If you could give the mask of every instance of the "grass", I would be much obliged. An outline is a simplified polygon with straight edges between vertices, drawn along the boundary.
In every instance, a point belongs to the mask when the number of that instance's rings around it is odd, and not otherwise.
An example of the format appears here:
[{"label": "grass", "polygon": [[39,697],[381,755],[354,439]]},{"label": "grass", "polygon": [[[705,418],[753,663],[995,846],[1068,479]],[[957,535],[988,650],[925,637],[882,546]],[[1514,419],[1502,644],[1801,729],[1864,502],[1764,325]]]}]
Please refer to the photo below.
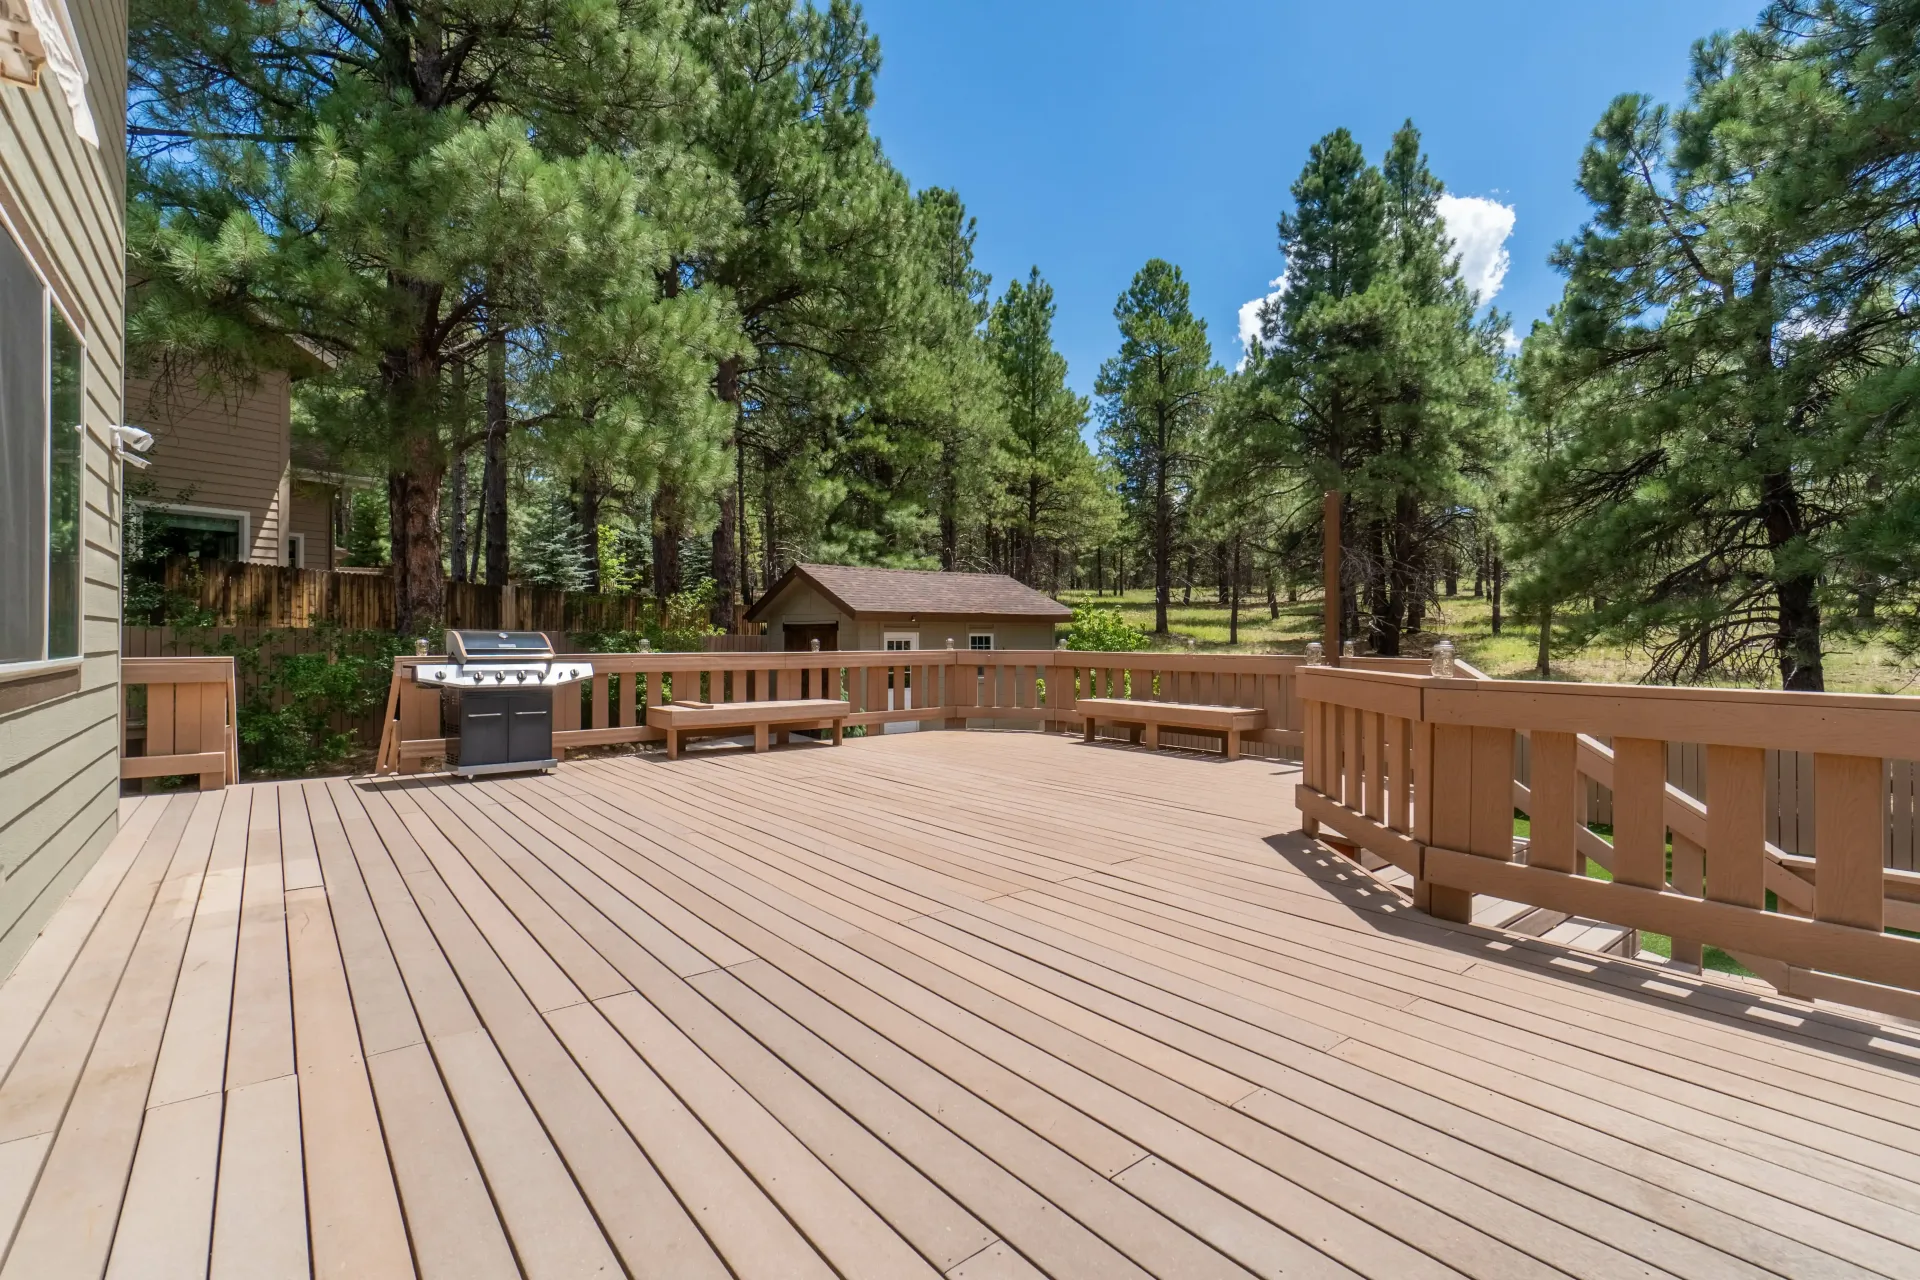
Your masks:
[{"label": "grass", "polygon": [[[1717,947],[1708,946],[1703,949],[1703,964],[1705,968],[1745,977],[1757,976],[1735,958]],[[1639,948],[1671,960],[1672,942],[1669,936],[1642,930],[1639,935]],[[1584,876],[1605,882],[1611,882],[1613,877],[1606,869],[1590,859],[1582,859],[1585,865]],[[1514,820],[1515,836],[1523,838],[1530,836],[1530,819],[1516,812]],[[1613,832],[1610,824],[1592,823],[1588,827],[1611,845]],[[1773,908],[1773,898],[1769,892],[1768,908]],[[1670,860],[1672,847],[1669,841],[1667,852]]]},{"label": "grass", "polygon": [[[1243,601],[1239,643],[1229,643],[1229,610],[1218,604],[1212,590],[1194,592],[1192,602],[1183,604],[1177,590],[1169,610],[1169,637],[1151,637],[1155,610],[1151,589],[1136,589],[1117,597],[1084,590],[1061,592],[1064,604],[1118,605],[1127,621],[1150,634],[1149,644],[1156,649],[1185,651],[1191,639],[1195,651],[1304,653],[1307,642],[1321,638],[1322,612],[1319,595],[1279,605],[1279,617],[1270,617],[1264,598]],[[1534,679],[1539,629],[1508,620],[1499,636],[1492,635],[1490,599],[1473,597],[1463,584],[1461,595],[1443,598],[1427,611],[1427,631],[1405,640],[1405,652],[1411,656],[1424,656],[1439,638],[1452,640],[1460,658],[1495,677]],[[1839,692],[1896,694],[1920,693],[1920,667],[1904,662],[1879,638],[1830,635],[1825,662],[1828,690]],[[1551,677],[1557,680],[1635,682],[1645,673],[1644,657],[1615,647],[1591,646],[1574,654],[1555,654],[1550,664]]]}]

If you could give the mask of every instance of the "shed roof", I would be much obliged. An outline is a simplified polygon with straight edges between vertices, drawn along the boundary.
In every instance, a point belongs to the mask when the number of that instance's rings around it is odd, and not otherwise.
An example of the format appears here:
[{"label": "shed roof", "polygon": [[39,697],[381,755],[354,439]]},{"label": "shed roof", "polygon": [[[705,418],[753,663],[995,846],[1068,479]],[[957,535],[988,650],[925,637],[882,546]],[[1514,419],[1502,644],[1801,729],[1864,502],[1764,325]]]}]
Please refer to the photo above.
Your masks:
[{"label": "shed roof", "polygon": [[804,579],[850,615],[918,613],[1062,621],[1072,618],[1071,609],[1006,575],[796,563],[749,611],[748,618],[757,621],[794,581]]}]

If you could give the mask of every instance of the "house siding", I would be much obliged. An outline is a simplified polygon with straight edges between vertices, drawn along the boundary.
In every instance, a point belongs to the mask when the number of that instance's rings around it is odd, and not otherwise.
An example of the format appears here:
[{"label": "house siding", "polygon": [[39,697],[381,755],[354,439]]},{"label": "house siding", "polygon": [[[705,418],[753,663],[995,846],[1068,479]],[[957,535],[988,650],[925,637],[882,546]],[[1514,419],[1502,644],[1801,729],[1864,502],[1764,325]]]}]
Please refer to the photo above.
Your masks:
[{"label": "house siding", "polygon": [[154,487],[152,502],[163,505],[173,504],[247,512],[249,519],[248,544],[242,556],[252,563],[284,564],[285,539],[292,500],[290,463],[290,385],[287,373],[264,371],[253,386],[209,393],[194,385],[164,384],[136,376],[127,378],[127,406],[130,419],[153,433],[152,465],[146,476]]},{"label": "house siding", "polygon": [[118,789],[121,499],[109,446],[111,426],[123,421],[122,353],[124,340],[124,151],[126,8],[108,0],[68,0],[90,76],[87,96],[102,143],[98,151],[76,137],[64,97],[50,77],[38,92],[0,84],[0,208],[64,305],[76,314],[85,344],[82,634],[77,686],[56,697],[0,715],[0,974],[9,973],[44,922],[117,830]]},{"label": "house siding", "polygon": [[333,541],[335,488],[307,481],[294,480],[291,487],[291,502],[289,510],[289,532],[305,538],[305,568],[327,570],[336,567]]}]

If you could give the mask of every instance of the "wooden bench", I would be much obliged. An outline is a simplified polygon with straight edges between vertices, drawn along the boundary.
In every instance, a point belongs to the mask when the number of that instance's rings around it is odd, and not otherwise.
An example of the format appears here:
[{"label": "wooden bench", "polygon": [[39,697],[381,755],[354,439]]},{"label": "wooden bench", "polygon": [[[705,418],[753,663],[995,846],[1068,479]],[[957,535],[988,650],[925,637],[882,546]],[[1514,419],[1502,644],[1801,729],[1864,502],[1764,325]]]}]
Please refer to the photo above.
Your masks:
[{"label": "wooden bench", "polygon": [[844,720],[852,712],[848,700],[816,699],[786,700],[712,703],[681,700],[647,708],[647,725],[665,730],[668,759],[678,759],[682,742],[696,736],[727,736],[744,729],[753,729],[755,752],[767,752],[771,735],[782,745],[792,729],[832,729],[832,740],[835,745],[842,743]]},{"label": "wooden bench", "polygon": [[1144,745],[1157,749],[1162,728],[1218,735],[1222,737],[1225,757],[1230,760],[1239,758],[1242,734],[1266,729],[1268,715],[1264,709],[1232,706],[1186,704],[1114,698],[1081,698],[1074,707],[1084,718],[1085,741],[1094,741],[1098,723],[1141,726],[1144,732]]}]

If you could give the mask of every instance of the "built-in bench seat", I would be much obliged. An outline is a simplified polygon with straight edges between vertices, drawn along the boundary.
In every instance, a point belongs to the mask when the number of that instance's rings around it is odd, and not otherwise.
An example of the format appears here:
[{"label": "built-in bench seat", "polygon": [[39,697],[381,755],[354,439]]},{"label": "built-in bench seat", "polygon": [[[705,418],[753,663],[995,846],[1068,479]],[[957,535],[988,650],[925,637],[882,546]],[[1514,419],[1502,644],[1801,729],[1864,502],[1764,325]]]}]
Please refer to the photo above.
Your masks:
[{"label": "built-in bench seat", "polygon": [[1189,704],[1110,698],[1081,698],[1075,706],[1084,718],[1084,739],[1094,741],[1098,723],[1142,727],[1145,746],[1158,748],[1161,729],[1221,735],[1226,759],[1239,758],[1242,734],[1266,729],[1268,715],[1264,709],[1232,706]]},{"label": "built-in bench seat", "polygon": [[678,759],[682,743],[695,736],[730,736],[749,727],[753,731],[755,752],[768,751],[771,737],[784,745],[792,729],[831,729],[834,745],[842,743],[844,720],[852,712],[848,700],[819,699],[711,703],[685,700],[651,706],[647,710],[647,725],[665,730],[668,759]]}]

